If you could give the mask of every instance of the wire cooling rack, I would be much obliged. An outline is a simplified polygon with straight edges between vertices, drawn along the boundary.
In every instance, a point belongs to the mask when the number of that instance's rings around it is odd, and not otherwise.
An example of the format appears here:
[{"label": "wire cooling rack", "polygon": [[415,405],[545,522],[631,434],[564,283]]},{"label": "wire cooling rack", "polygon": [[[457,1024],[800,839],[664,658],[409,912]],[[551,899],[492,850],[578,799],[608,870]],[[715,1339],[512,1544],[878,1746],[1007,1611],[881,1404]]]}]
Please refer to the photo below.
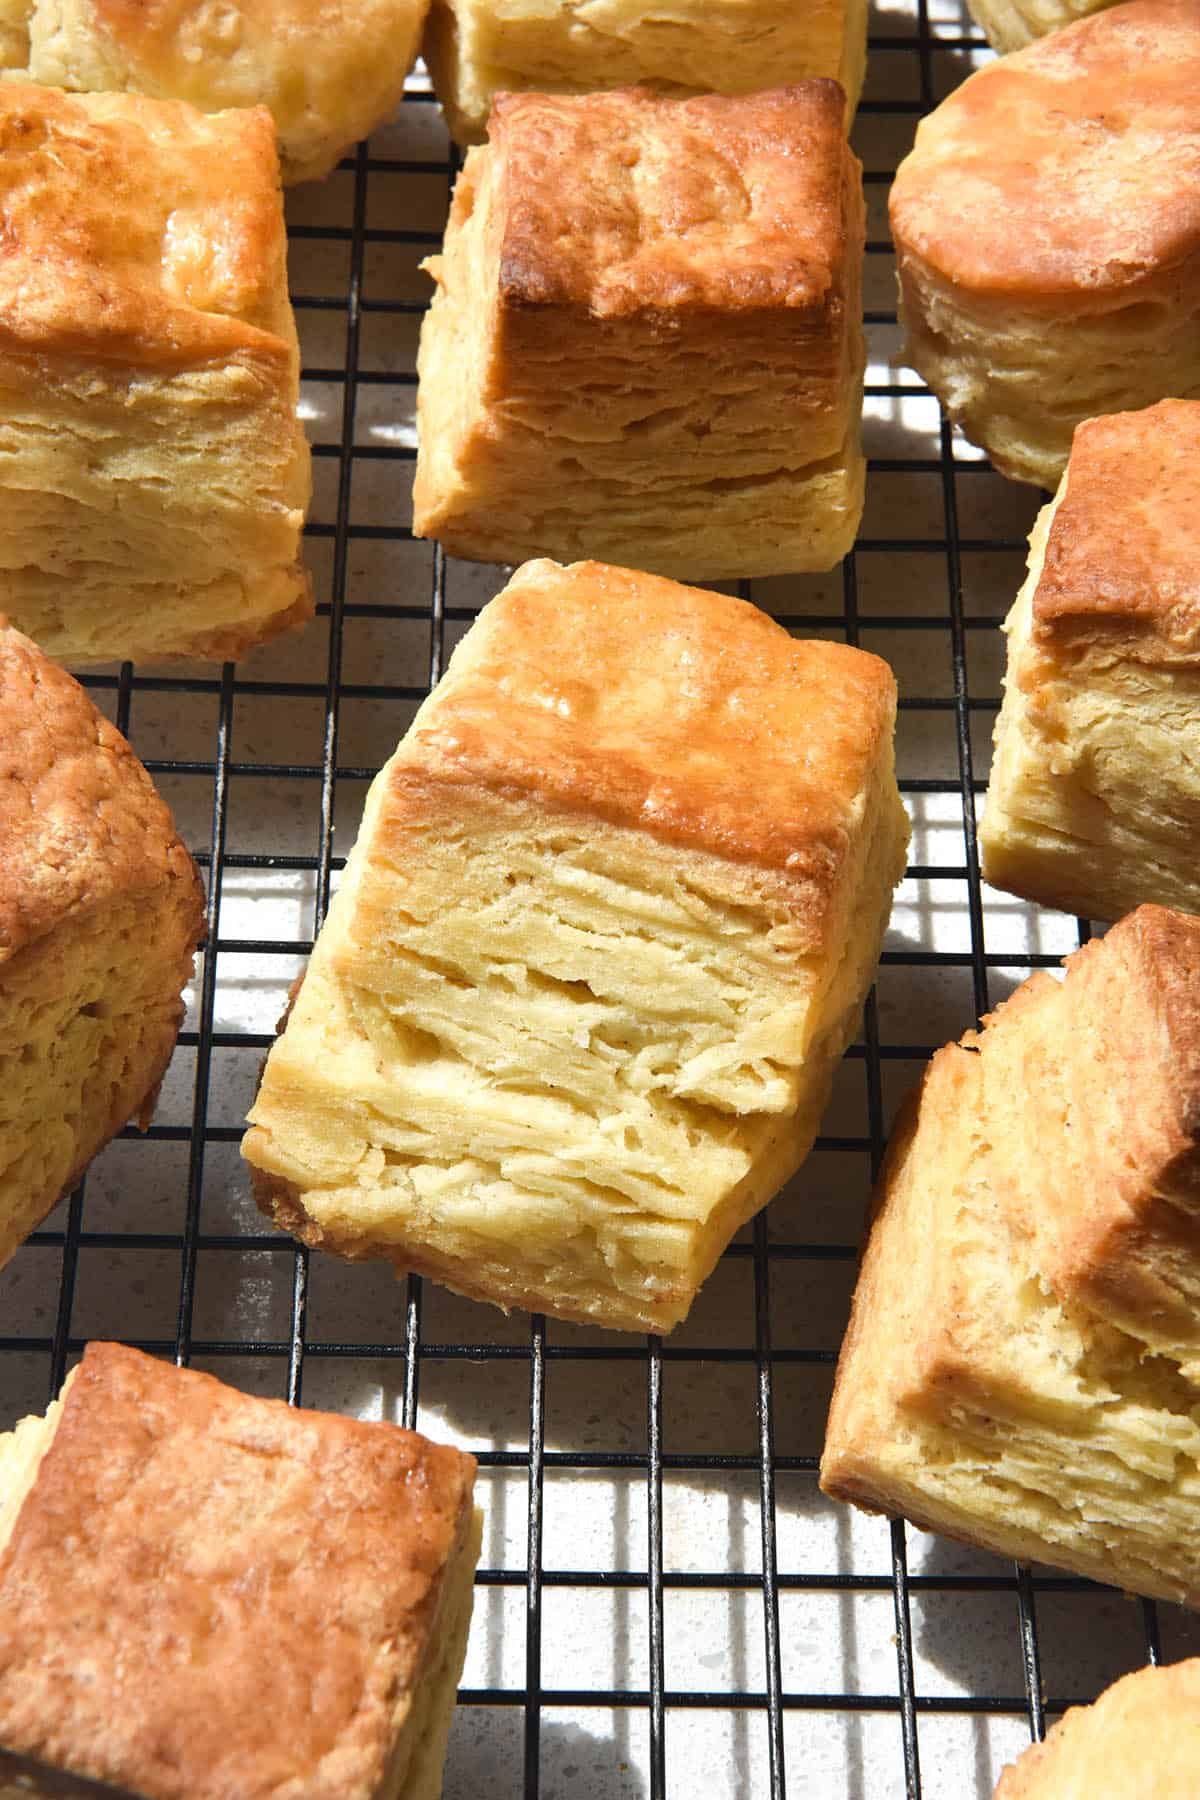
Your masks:
[{"label": "wire cooling rack", "polygon": [[826,1502],[815,1487],[824,1419],[869,1189],[895,1106],[930,1054],[1026,977],[1076,946],[1087,925],[989,893],[979,881],[974,824],[1004,664],[998,626],[1019,583],[1037,495],[999,479],[941,420],[936,402],[900,364],[885,194],[919,117],[983,56],[981,41],[949,0],[915,0],[873,15],[869,83],[854,135],[868,184],[868,504],[856,553],[831,577],[757,582],[741,590],[799,633],[840,637],[886,656],[900,678],[899,771],[915,834],[877,981],[812,1158],[790,1187],[731,1247],[682,1328],[666,1341],[629,1338],[477,1307],[428,1284],[310,1254],[263,1228],[236,1151],[258,1067],[352,843],[365,790],[501,572],[448,561],[409,534],[417,330],[430,286],[417,264],[438,242],[454,168],[438,113],[419,76],[400,115],[324,184],[291,196],[292,283],[304,350],[303,408],[316,449],[316,495],[308,548],[323,603],[310,630],[225,669],[141,676],[126,668],[88,676],[89,689],[145,757],[207,876],[209,941],[154,1126],[124,1133],[0,1277],[0,1428],[44,1405],[89,1337],[117,1336],[255,1391],[417,1426],[476,1451],[488,1521],[470,1652],[447,1765],[446,1796],[600,1800],[988,1798],[1000,1767],[1057,1712],[1145,1661],[1200,1650],[1186,1616],[1048,1572],[1031,1572]]}]

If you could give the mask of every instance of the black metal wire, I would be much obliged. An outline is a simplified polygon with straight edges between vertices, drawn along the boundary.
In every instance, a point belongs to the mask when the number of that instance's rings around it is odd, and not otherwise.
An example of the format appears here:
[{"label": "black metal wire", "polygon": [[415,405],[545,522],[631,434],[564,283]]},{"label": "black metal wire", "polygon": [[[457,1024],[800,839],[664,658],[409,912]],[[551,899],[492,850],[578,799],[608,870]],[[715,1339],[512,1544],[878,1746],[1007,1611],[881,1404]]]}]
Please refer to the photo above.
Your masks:
[{"label": "black metal wire", "polygon": [[[894,1717],[897,1761],[909,1800],[922,1796],[920,1725],[931,1718],[1025,1716],[1032,1736],[1042,1735],[1048,1715],[1094,1694],[1043,1694],[1037,1597],[1101,1593],[1087,1581],[1018,1570],[983,1573],[910,1570],[906,1527],[891,1527],[888,1572],[787,1567],[777,1510],[781,1478],[815,1484],[817,1456],[778,1451],[783,1373],[832,1367],[833,1349],[779,1343],[771,1301],[786,1266],[846,1267],[857,1245],[772,1238],[764,1217],[726,1255],[752,1273],[754,1302],[744,1344],[560,1341],[535,1317],[526,1342],[497,1341],[481,1317],[479,1342],[452,1343],[425,1336],[422,1281],[412,1276],[398,1293],[394,1338],[339,1341],[313,1332],[308,1252],[280,1236],[205,1229],[205,1158],[212,1147],[236,1144],[241,1129],[213,1119],[215,1055],[266,1050],[270,1035],[215,1027],[221,957],[294,958],[310,949],[310,938],[240,937],[221,929],[222,887],[230,871],[284,871],[313,877],[313,930],[319,928],[345,856],[333,852],[340,784],[371,780],[376,769],[340,758],[343,704],[364,700],[411,707],[443,673],[447,627],[470,622],[474,609],[453,599],[454,567],[434,548],[429,591],[359,592],[352,572],[355,547],[412,538],[401,524],[364,523],[353,514],[356,471],[371,463],[393,465],[398,493],[410,478],[412,448],[356,442],[359,402],[367,389],[411,389],[414,375],[364,366],[364,320],[417,315],[421,303],[365,293],[368,256],[381,245],[437,246],[437,232],[378,225],[369,205],[372,179],[400,175],[444,176],[452,184],[458,158],[381,158],[360,147],[338,175],[353,184],[349,224],[294,226],[294,241],[348,246],[346,292],[299,296],[297,311],[345,318],[345,359],[306,367],[304,378],[340,389],[338,439],[314,446],[319,465],[337,464],[335,516],[308,529],[332,556],[318,614],[329,628],[325,681],[274,679],[226,668],[210,674],[89,675],[95,695],[115,697],[116,722],[137,741],[139,697],[208,697],[217,713],[211,754],[147,759],[152,774],[210,784],[208,841],[193,847],[207,876],[209,942],[182,1051],[195,1056],[190,1123],[152,1125],[146,1144],[187,1144],[186,1201],[181,1231],[126,1233],[88,1229],[85,1187],[71,1197],[63,1223],[33,1235],[34,1253],[62,1256],[56,1308],[47,1329],[0,1335],[0,1379],[6,1355],[45,1356],[51,1392],[86,1341],[73,1325],[80,1255],[143,1249],[180,1258],[175,1335],[130,1337],[145,1350],[186,1362],[259,1358],[279,1367],[288,1399],[299,1402],[309,1367],[367,1358],[403,1369],[402,1422],[420,1423],[422,1372],[460,1363],[528,1366],[528,1445],[516,1450],[477,1447],[482,1469],[523,1473],[528,1483],[525,1568],[481,1568],[479,1587],[525,1591],[524,1685],[465,1688],[463,1705],[522,1709],[525,1800],[546,1794],[544,1714],[551,1708],[642,1710],[646,1719],[648,1800],[679,1790],[671,1775],[671,1714],[713,1709],[764,1720],[769,1800],[812,1791],[803,1765],[787,1767],[793,1719],[811,1712]],[[972,722],[994,710],[998,697],[972,690],[970,650],[1003,616],[971,602],[963,560],[979,552],[1024,552],[1023,538],[964,534],[959,523],[959,485],[989,474],[986,463],[959,458],[943,423],[937,455],[872,457],[869,477],[918,474],[940,481],[941,527],[920,539],[867,534],[842,569],[841,607],[783,617],[794,631],[839,633],[855,644],[882,630],[950,647],[952,693],[903,693],[902,714],[952,717],[957,768],[945,777],[902,778],[906,797],[952,796],[963,808],[962,857],[910,866],[910,880],[945,880],[966,903],[971,945],[955,952],[889,948],[882,969],[969,970],[977,1014],[987,1011],[991,971],[1055,966],[1056,955],[988,949],[976,846]],[[895,1622],[896,1692],[805,1692],[787,1686],[784,1595],[891,1595]],[[546,1569],[545,1478],[554,1471],[633,1473],[646,1481],[646,1569]],[[1013,1601],[1023,1692],[922,1693],[912,1604],[945,1595],[993,1595]],[[546,1593],[597,1589],[646,1595],[647,1686],[609,1689],[547,1686],[563,1672],[543,1662]],[[763,1687],[698,1692],[667,1685],[672,1664],[667,1595],[677,1592],[751,1593],[762,1597]],[[680,1573],[665,1554],[664,1476],[739,1475],[758,1483],[762,1572],[721,1566]],[[547,1397],[559,1368],[588,1364],[599,1384],[631,1365],[645,1370],[645,1452],[548,1444]],[[199,1259],[247,1253],[293,1259],[285,1332],[226,1339],[193,1329]],[[667,1449],[671,1369],[743,1367],[755,1384],[754,1448],[702,1453]],[[821,1135],[813,1157],[855,1152],[876,1174],[884,1145],[886,1071],[901,1063],[916,1069],[937,1044],[883,1041],[874,993],[847,1061],[864,1069],[866,1101],[862,1130]],[[312,800],[312,851],[277,855],[230,843],[230,816],[243,782],[297,782]],[[235,754],[234,723],[263,700],[288,698],[321,705],[321,753],[312,761],[264,763]],[[347,627],[368,617],[383,626],[428,628],[427,684],[344,679]],[[860,606],[864,556],[940,558],[946,605],[897,617]],[[871,47],[915,60],[919,99],[866,101],[862,114],[914,119],[935,100],[937,56],[980,47],[974,34],[937,35],[924,0],[917,0],[917,35],[874,34]],[[1158,1611],[1144,1602],[1139,1616],[1148,1660],[1163,1656]],[[901,374],[869,384],[868,395],[904,400],[924,391]],[[872,308],[868,326],[894,327],[895,310]],[[868,168],[868,189],[883,191],[892,169]],[[891,246],[873,238],[868,256],[887,257]]]}]

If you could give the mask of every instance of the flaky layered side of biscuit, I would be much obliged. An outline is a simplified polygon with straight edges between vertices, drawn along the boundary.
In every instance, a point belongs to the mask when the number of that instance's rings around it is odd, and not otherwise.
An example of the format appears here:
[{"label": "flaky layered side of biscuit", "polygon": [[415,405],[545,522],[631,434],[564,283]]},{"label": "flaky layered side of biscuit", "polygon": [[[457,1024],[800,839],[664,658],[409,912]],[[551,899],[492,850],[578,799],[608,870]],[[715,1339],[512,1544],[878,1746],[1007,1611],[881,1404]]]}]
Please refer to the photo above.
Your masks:
[{"label": "flaky layered side of biscuit", "polygon": [[856,107],[865,69],[867,9],[863,0],[819,0],[801,7],[781,7],[772,0],[672,0],[649,11],[626,0],[601,0],[582,6],[578,0],[506,0],[499,6],[484,0],[434,0],[423,50],[454,138],[464,145],[484,142],[493,101],[502,92],[588,93],[640,84],[662,93],[748,94],[777,84],[816,78],[836,79],[845,93],[848,117]]},{"label": "flaky layered side of biscuit", "polygon": [[183,1016],[182,989],[191,976],[194,952],[204,933],[204,900],[197,872],[161,799],[125,740],[99,715],[81,688],[17,632],[0,628],[0,968],[0,1266],[43,1219],[99,1150],[131,1118],[148,1119]]},{"label": "flaky layered side of biscuit", "polygon": [[1200,1569],[1193,1524],[1200,1487],[1200,1377],[1195,1319],[1200,1250],[1200,919],[1146,906],[1068,960],[1065,983],[1035,975],[977,1032],[939,1052],[895,1130],[837,1377],[820,1476],[828,1494],[1024,1560],[1048,1562],[1144,1594],[1200,1605]]},{"label": "flaky layered side of biscuit", "polygon": [[25,1418],[0,1444],[0,1784],[53,1798],[72,1775],[156,1800],[213,1800],[232,1791],[254,1800],[294,1791],[323,1800],[436,1800],[469,1624],[481,1520],[472,1505],[474,1459],[391,1425],[356,1421],[259,1400],[119,1345],[92,1343],[44,1418]]},{"label": "flaky layered side of biscuit", "polygon": [[1028,576],[1007,621],[1008,671],[980,837],[983,872],[991,885],[1086,916],[1110,919],[1148,900],[1200,912],[1200,607],[1200,403],[1167,401],[1142,412],[1091,421],[1078,428],[1067,474],[1054,501],[1040,516],[1031,539]]},{"label": "flaky layered side of biscuit", "polygon": [[1119,1],[1117,0],[969,0],[969,11],[986,33],[993,47],[1003,52],[1019,49],[1038,39]]},{"label": "flaky layered side of biscuit", "polygon": [[106,95],[71,96],[18,83],[0,83],[0,195],[15,238],[0,266],[0,609],[51,654],[67,661],[235,655],[309,616],[313,601],[300,558],[300,535],[309,494],[310,458],[296,414],[300,355],[286,285],[285,242],[273,129],[265,112],[230,112],[206,118],[188,106]]},{"label": "flaky layered side of biscuit", "polygon": [[844,143],[834,85],[814,83],[737,100],[662,101],[637,91],[562,100],[540,95],[506,96],[493,113],[491,145],[471,153],[457,187],[444,253],[429,264],[439,287],[422,331],[414,529],[460,556],[503,562],[544,554],[567,562],[587,555],[688,580],[829,568],[851,548],[862,506],[865,469],[858,440],[864,351],[860,324],[863,217],[859,167]]},{"label": "flaky layered side of biscuit", "polygon": [[131,6],[122,0],[7,0],[0,7],[0,69],[29,82],[76,92],[134,93],[157,99],[185,101],[207,114],[234,107],[266,106],[276,122],[284,181],[295,182],[326,175],[344,152],[388,116],[402,98],[405,79],[417,56],[428,0],[358,0],[354,6],[294,0],[229,0],[217,9],[201,0],[156,0]]},{"label": "flaky layered side of biscuit", "polygon": [[774,1193],[805,1155],[873,971],[908,833],[892,770],[893,683],[883,664],[838,645],[797,644],[745,604],[598,565],[525,568],[457,650],[449,672],[372,790],[360,837],[288,1022],[269,1059],[245,1144],[262,1204],[311,1243],[429,1273],[468,1295],[621,1328],[663,1330],[678,1322],[733,1232]]},{"label": "flaky layered side of biscuit", "polygon": [[1200,1658],[1168,1665],[1142,1668],[1112,1684],[1092,1706],[1071,1708],[1050,1730],[1044,1742],[1033,1745],[1002,1773],[994,1800],[1064,1800],[1068,1796],[1104,1796],[1104,1800],[1142,1800],[1150,1791],[1156,1800],[1192,1800],[1200,1773]]},{"label": "flaky layered side of biscuit", "polygon": [[920,124],[914,149],[901,165],[889,200],[909,358],[968,437],[982,446],[1003,474],[1053,489],[1065,468],[1075,425],[1089,417],[1145,406],[1167,396],[1200,396],[1200,339],[1194,327],[1200,288],[1200,22],[1192,0],[1129,0],[978,71]]}]

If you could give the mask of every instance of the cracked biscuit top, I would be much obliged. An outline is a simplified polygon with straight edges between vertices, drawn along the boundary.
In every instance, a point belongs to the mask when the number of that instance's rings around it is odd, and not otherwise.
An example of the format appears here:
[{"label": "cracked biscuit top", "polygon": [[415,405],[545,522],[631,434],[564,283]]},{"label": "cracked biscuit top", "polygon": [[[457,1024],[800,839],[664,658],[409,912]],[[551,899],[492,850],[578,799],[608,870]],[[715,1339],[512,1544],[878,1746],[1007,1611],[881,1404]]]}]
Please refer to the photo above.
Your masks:
[{"label": "cracked biscuit top", "polygon": [[1156,277],[1174,279],[1200,256],[1200,7],[1195,0],[1128,0],[988,65],[970,78],[919,125],[914,149],[899,168],[890,201],[893,232],[900,253],[916,256],[944,281],[1003,295],[1041,298],[1124,295]]},{"label": "cracked biscuit top", "polygon": [[308,1411],[253,1397],[117,1344],[91,1344],[65,1396],[61,1416],[0,1555],[0,1741],[7,1750],[163,1800],[278,1800],[283,1796],[346,1800],[381,1793],[393,1746],[436,1636],[443,1573],[470,1518],[474,1459],[397,1427]]},{"label": "cracked biscuit top", "polygon": [[540,94],[501,94],[490,115],[490,141],[503,173],[496,206],[502,299],[508,306],[577,308],[606,319],[641,311],[788,309],[821,317],[836,312],[845,298],[850,177],[858,168],[845,143],[843,92],[833,80],[814,80],[747,96],[666,99],[640,88],[572,97]]},{"label": "cracked biscuit top", "polygon": [[74,95],[18,82],[0,82],[0,350],[73,356],[165,372],[243,353],[288,364],[293,354],[286,297],[286,246],[274,126],[264,108],[204,115],[184,103],[116,94]]}]

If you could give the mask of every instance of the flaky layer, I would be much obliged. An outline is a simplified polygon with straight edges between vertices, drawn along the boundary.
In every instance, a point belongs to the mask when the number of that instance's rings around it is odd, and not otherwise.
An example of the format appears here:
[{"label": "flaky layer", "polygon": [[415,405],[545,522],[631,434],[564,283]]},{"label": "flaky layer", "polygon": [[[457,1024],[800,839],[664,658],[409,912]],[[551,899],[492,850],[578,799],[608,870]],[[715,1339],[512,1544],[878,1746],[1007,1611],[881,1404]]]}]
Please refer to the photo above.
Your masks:
[{"label": "flaky layer", "polygon": [[312,588],[300,558],[301,533],[309,494],[309,454],[295,416],[297,368],[242,359],[159,377],[90,366],[80,357],[60,364],[54,380],[37,357],[0,357],[0,608],[50,654],[66,662],[235,655],[312,616]]},{"label": "flaky layer", "polygon": [[[472,153],[459,180],[444,254],[430,263],[439,288],[422,330],[414,528],[462,556],[507,562],[545,554],[567,562],[585,554],[690,580],[829,568],[850,549],[861,513],[865,469],[858,440],[864,351],[859,321],[863,227],[860,178],[822,93],[797,88],[738,104],[710,100],[662,105],[636,93],[557,103],[535,96],[506,102],[493,145]],[[554,169],[577,164],[587,173],[581,193],[555,177]]]},{"label": "flaky layer", "polygon": [[[1200,665],[1195,654],[1148,655],[1148,644],[1126,641],[1119,617],[1111,631],[1098,611],[1093,631],[1081,633],[1075,620],[1035,627],[1034,610],[1048,543],[1067,482],[1040,516],[1031,539],[1029,573],[1007,621],[1008,669],[980,838],[984,876],[994,886],[1088,917],[1114,919],[1147,900],[1200,912],[1200,883],[1195,856],[1200,810]],[[1100,580],[1110,594],[1121,587],[1121,570],[1112,567]],[[1131,530],[1136,530],[1136,475],[1130,463]]]},{"label": "flaky layer", "polygon": [[[895,1135],[838,1375],[822,1467],[825,1491],[871,1509],[903,1513],[920,1524],[1025,1560],[1045,1561],[1142,1593],[1200,1604],[1200,1573],[1189,1523],[1200,1493],[1200,1389],[1195,1382],[1194,1347],[1171,1333],[1169,1283],[1179,1281],[1178,1320],[1186,1323],[1200,1261],[1194,1144],[1190,1185],[1171,1182],[1155,1151],[1142,1169],[1122,1127],[1122,1108],[1142,1132],[1168,1089],[1152,1027],[1145,1046],[1127,1024],[1107,1043],[1071,989],[1106,973],[1114,1008],[1125,978],[1102,943],[1069,969],[1065,989],[1037,976],[990,1020],[986,1032],[940,1051]],[[1160,1192],[1185,1209],[1174,1221],[1156,1216]],[[1194,1094],[1182,1121],[1195,1134]]]},{"label": "flaky layer", "polygon": [[585,93],[639,83],[662,93],[749,93],[784,82],[820,77],[838,79],[847,97],[847,120],[856,108],[865,66],[867,9],[862,0],[818,0],[817,4],[782,10],[768,0],[673,0],[650,11],[624,0],[604,0],[584,6],[577,0],[553,0],[548,6],[529,0],[506,0],[499,7],[480,0],[434,0],[423,50],[454,138],[465,145],[483,142],[493,98],[501,92]]},{"label": "flaky layer", "polygon": [[1192,271],[1165,274],[1160,292],[1105,296],[1081,289],[1077,305],[1056,301],[1050,312],[1023,302],[1022,297],[978,293],[942,278],[912,247],[898,241],[901,321],[907,331],[906,358],[940,399],[947,412],[971,441],[983,447],[1002,474],[1049,489],[1055,488],[1066,468],[1075,427],[1088,418],[1146,407],[1166,396],[1200,397],[1200,345],[1194,319],[1195,298],[1200,289],[1200,258]]},{"label": "flaky layer", "polygon": [[474,1296],[630,1329],[667,1329],[681,1318],[729,1237],[784,1181],[808,1151],[837,1061],[853,1033],[903,861],[904,830],[889,771],[883,768],[863,802],[862,830],[845,874],[845,908],[826,956],[796,954],[786,917],[718,859],[659,846],[638,834],[510,803],[448,797],[390,847],[378,822],[387,803],[381,777],[359,844],[286,1029],[269,1059],[244,1152],[270,1179],[262,1191],[281,1222],[331,1249],[424,1270]]},{"label": "flaky layer", "polygon": [[271,111],[278,131],[284,180],[294,182],[326,175],[347,148],[368,134],[401,100],[406,75],[415,60],[428,0],[360,0],[354,5],[303,0],[240,0],[216,9],[197,0],[10,0],[0,19],[0,67],[20,71],[32,82],[74,91],[138,93],[160,99],[185,100],[205,113],[263,105]]},{"label": "flaky layer", "polygon": [[1117,2],[1117,0],[969,0],[969,10],[997,50],[1006,51],[1019,49],[1037,39]]}]

